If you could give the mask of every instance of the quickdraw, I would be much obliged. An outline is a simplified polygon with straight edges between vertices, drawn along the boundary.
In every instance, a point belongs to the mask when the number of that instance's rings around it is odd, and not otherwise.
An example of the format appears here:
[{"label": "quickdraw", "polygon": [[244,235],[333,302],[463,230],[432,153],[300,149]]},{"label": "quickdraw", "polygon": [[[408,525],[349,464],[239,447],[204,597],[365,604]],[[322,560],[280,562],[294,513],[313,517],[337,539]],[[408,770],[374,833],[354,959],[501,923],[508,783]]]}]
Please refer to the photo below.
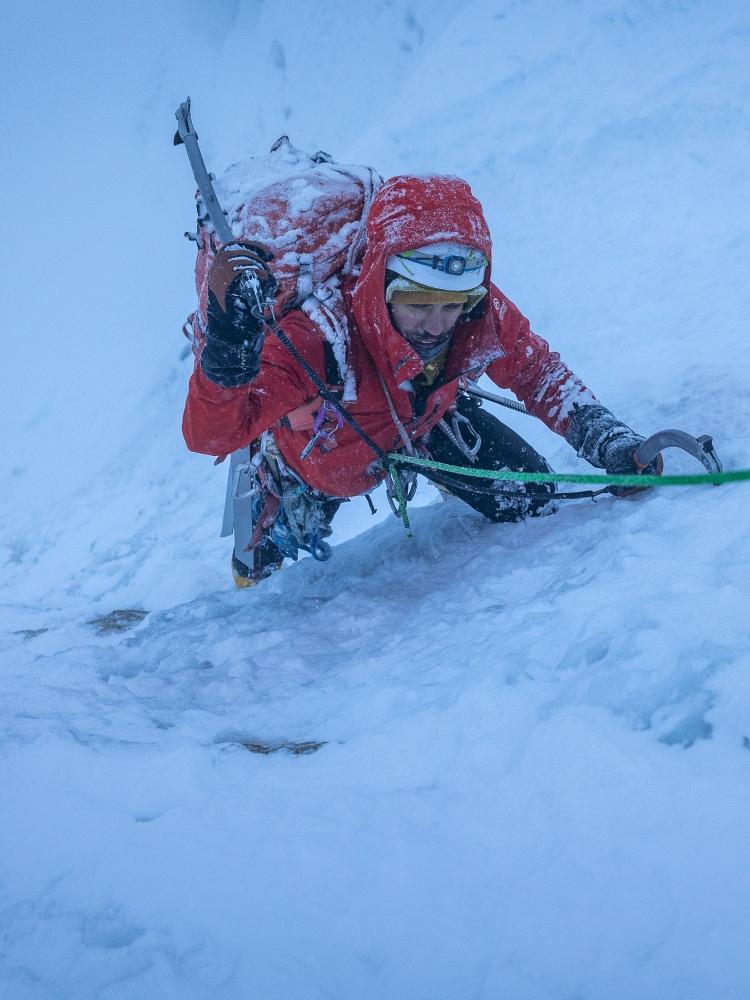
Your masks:
[{"label": "quickdraw", "polygon": [[327,451],[335,444],[335,433],[344,426],[344,419],[338,406],[334,406],[329,400],[324,399],[315,417],[313,425],[313,434],[310,440],[300,454],[300,460],[306,459],[317,444],[321,451]]}]

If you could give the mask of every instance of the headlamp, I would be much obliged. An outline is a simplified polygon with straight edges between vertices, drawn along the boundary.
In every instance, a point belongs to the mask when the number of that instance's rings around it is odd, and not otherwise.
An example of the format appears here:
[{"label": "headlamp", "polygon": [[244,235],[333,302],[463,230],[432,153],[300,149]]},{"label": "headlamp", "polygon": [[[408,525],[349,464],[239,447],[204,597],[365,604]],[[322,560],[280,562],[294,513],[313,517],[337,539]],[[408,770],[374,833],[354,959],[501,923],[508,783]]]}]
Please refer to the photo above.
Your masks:
[{"label": "headlamp", "polygon": [[472,247],[453,241],[445,241],[412,249],[408,249],[387,257],[386,268],[408,279],[424,286],[455,291],[472,289],[483,283],[486,269],[489,262],[482,252]]}]

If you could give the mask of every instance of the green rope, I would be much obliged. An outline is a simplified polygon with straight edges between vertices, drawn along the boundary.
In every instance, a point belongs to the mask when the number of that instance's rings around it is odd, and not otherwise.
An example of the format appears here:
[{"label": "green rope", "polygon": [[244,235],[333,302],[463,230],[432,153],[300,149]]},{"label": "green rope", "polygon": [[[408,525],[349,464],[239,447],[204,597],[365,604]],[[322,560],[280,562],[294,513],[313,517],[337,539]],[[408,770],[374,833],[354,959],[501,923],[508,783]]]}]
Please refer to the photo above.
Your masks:
[{"label": "green rope", "polygon": [[396,490],[401,505],[404,490],[399,490],[400,480],[393,470],[394,464],[407,464],[466,476],[489,479],[549,483],[607,484],[628,487],[706,485],[750,480],[750,469],[713,473],[662,476],[646,474],[623,475],[525,472],[510,470],[487,470],[453,465],[420,458],[392,453],[387,456],[390,461],[389,469],[394,479],[394,486],[398,479]]},{"label": "green rope", "polygon": [[402,519],[406,533],[407,538],[413,538],[410,526],[407,507],[407,502],[400,476],[398,470],[393,462],[389,462],[388,469],[399,505],[398,516]]}]

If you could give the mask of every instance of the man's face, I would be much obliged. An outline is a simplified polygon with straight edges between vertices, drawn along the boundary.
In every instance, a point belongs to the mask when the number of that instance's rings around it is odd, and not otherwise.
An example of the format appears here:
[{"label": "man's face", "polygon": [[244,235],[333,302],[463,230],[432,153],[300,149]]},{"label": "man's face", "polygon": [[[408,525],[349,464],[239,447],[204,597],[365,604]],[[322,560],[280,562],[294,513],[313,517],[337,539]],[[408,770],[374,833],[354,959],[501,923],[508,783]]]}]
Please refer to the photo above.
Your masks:
[{"label": "man's face", "polygon": [[399,333],[415,348],[429,349],[446,340],[465,307],[462,302],[423,305],[401,303],[396,301],[391,304],[390,309],[393,324]]}]

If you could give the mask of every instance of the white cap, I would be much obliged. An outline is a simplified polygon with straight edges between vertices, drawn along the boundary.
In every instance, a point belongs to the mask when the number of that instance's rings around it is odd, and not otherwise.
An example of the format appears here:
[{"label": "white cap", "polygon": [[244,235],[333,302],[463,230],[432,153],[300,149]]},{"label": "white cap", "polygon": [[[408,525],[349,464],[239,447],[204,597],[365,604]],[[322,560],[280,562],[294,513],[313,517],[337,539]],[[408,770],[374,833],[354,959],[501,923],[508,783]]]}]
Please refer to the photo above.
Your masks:
[{"label": "white cap", "polygon": [[482,283],[488,261],[481,252],[465,245],[453,242],[441,242],[411,250],[387,257],[386,267],[416,283],[431,288],[458,291],[467,291],[475,288]]}]

